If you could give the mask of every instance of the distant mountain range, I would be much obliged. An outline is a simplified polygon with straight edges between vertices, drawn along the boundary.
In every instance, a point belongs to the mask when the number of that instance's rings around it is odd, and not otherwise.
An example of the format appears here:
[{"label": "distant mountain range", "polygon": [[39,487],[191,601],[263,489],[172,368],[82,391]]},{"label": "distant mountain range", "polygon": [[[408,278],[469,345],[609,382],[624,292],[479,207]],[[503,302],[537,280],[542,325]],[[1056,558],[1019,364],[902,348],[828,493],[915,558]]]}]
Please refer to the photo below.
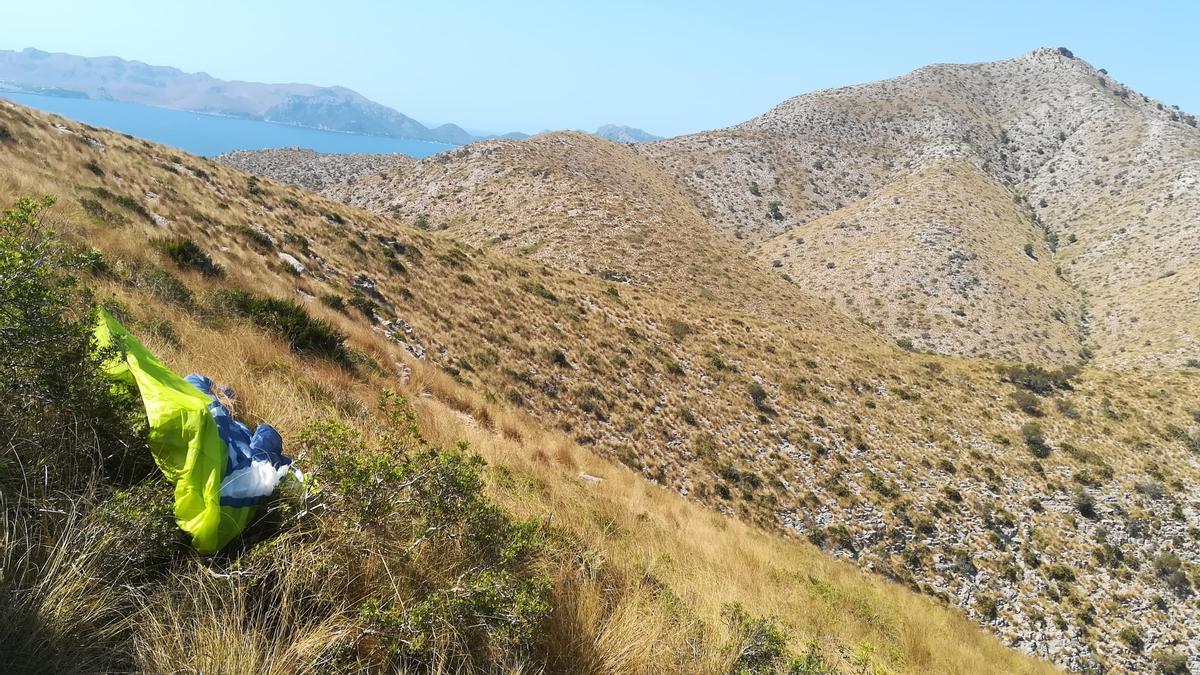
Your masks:
[{"label": "distant mountain range", "polygon": [[[153,66],[112,56],[77,56],[27,48],[20,50],[0,49],[0,89],[52,96],[117,101],[228,117],[254,119],[317,129],[462,145],[488,138],[503,138],[518,142],[530,135],[517,131],[495,135],[476,135],[455,124],[429,126],[343,86],[319,86],[311,84],[268,84],[215,78],[204,72],[190,73],[168,66]],[[605,124],[594,135],[621,143],[645,143],[662,139],[634,127]]]},{"label": "distant mountain range", "polygon": [[663,140],[663,138],[634,127],[610,124],[606,124],[598,128],[593,135],[617,142],[626,143],[643,143]]},{"label": "distant mountain range", "polygon": [[272,84],[221,80],[204,73],[187,73],[173,67],[155,66],[114,57],[91,58],[28,48],[20,51],[0,50],[0,88],[47,95],[111,100],[218,115],[232,116],[327,130],[416,139],[460,145],[480,139],[454,124],[445,124],[431,128],[393,109],[370,100],[355,91],[340,86],[324,87],[305,84]]},{"label": "distant mountain range", "polygon": [[[429,127],[391,108],[371,100],[348,88],[338,86],[326,87],[298,83],[276,84],[222,80],[203,73],[188,73],[170,66],[155,66],[116,57],[86,57],[27,48],[20,51],[0,49],[0,89],[53,96],[118,101],[209,114],[254,119],[309,128],[382,136],[406,138],[459,145],[490,138],[521,140],[530,136],[520,132],[491,135],[475,135],[452,123]],[[598,128],[595,135],[619,142],[637,143],[661,139],[637,128],[609,124]]]}]

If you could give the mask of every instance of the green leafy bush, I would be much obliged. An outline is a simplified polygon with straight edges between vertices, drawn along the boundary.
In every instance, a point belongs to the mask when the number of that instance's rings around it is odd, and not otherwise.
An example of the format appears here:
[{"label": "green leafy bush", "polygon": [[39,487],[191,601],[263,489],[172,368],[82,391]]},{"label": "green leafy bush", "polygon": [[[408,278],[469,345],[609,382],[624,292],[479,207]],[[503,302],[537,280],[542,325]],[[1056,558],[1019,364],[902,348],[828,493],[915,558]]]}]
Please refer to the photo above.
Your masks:
[{"label": "green leafy bush", "polygon": [[189,238],[174,238],[176,239],[157,240],[151,243],[166,255],[181,268],[197,271],[207,277],[224,277],[224,269],[218,264],[193,240]]},{"label": "green leafy bush", "polygon": [[763,385],[754,381],[747,383],[747,392],[750,397],[752,402],[756,407],[761,409],[765,404],[768,395]]},{"label": "green leafy bush", "polygon": [[128,196],[115,194],[103,187],[88,188],[94,194],[102,199],[134,213],[149,222],[154,222],[150,213],[138,200]]},{"label": "green leafy bush", "polygon": [[139,410],[129,393],[116,390],[100,375],[90,336],[94,317],[90,295],[71,274],[82,266],[41,223],[39,213],[54,200],[22,198],[0,215],[0,437],[0,590],[0,643],[8,672],[63,672],[129,670],[105,657],[119,638],[110,627],[125,608],[109,602],[125,566],[119,560],[96,566],[104,550],[112,550],[107,538],[84,526],[93,503],[118,484],[136,481],[153,470],[139,430]]},{"label": "green leafy bush", "polygon": [[54,203],[52,198],[37,200],[22,198],[0,216],[0,402],[0,427],[7,442],[0,449],[0,485],[10,480],[22,485],[21,475],[37,475],[43,488],[84,478],[102,462],[123,462],[124,450],[136,443],[130,435],[127,402],[112,397],[109,384],[98,375],[91,343],[91,330],[94,318],[90,295],[69,272],[81,268],[81,258],[68,254],[51,231],[41,225],[39,212]]},{"label": "green leafy bush", "polygon": [[517,520],[489,501],[484,493],[483,459],[469,453],[465,442],[454,449],[433,448],[420,436],[412,410],[403,397],[385,393],[381,409],[386,431],[380,447],[367,447],[358,435],[333,419],[312,423],[301,432],[300,442],[323,500],[338,516],[348,518],[354,529],[394,542],[395,558],[389,565],[392,581],[369,588],[357,616],[382,643],[390,666],[400,670],[432,670],[454,664],[454,671],[473,663],[477,665],[526,658],[537,650],[549,612],[550,581],[538,573],[537,563],[545,545],[545,534],[538,522]]},{"label": "green leafy bush", "polygon": [[1137,630],[1131,627],[1125,627],[1119,632],[1118,637],[1135,652],[1140,653],[1144,647],[1144,642]]},{"label": "green leafy bush", "polygon": [[1035,457],[1042,458],[1048,457],[1052,450],[1046,441],[1040,424],[1030,422],[1022,426],[1021,431],[1022,435],[1029,450],[1033,453]]},{"label": "green leafy bush", "polygon": [[997,368],[1002,380],[1010,383],[1017,387],[1041,396],[1046,396],[1057,390],[1071,390],[1073,381],[1079,377],[1081,371],[1078,367],[1068,365],[1053,371],[1049,371],[1039,366],[1031,364],[1010,366],[1001,366]]},{"label": "green leafy bush", "polygon": [[349,365],[349,353],[345,345],[345,336],[326,320],[310,316],[304,308],[293,301],[266,296],[239,289],[227,289],[215,293],[215,305],[248,319],[256,325],[286,342],[294,352],[323,357]]},{"label": "green leafy bush", "polygon": [[836,672],[812,645],[804,655],[794,653],[788,646],[789,637],[783,629],[770,619],[751,616],[740,604],[734,603],[722,607],[722,616],[730,630],[732,640],[725,648],[733,659],[728,672],[735,675],[745,675],[773,673],[787,673],[797,675],[808,673],[825,673]]},{"label": "green leafy bush", "polygon": [[145,288],[157,297],[167,302],[183,306],[190,306],[194,299],[194,294],[184,282],[168,270],[156,267],[135,270],[130,280],[136,285]]}]

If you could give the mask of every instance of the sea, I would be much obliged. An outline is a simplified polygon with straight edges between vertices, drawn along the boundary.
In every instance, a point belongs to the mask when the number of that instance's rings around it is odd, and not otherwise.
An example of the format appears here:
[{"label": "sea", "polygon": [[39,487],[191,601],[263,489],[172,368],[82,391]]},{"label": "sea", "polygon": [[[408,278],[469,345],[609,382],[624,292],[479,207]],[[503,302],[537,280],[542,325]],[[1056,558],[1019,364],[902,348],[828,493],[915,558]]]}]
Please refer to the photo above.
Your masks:
[{"label": "sea", "polygon": [[453,149],[453,145],[410,139],[329,131],[247,119],[181,111],[122,102],[0,91],[0,98],[98,127],[106,128],[176,148],[191,154],[209,157],[231,151],[288,147],[299,147],[325,153],[400,153],[419,158]]}]

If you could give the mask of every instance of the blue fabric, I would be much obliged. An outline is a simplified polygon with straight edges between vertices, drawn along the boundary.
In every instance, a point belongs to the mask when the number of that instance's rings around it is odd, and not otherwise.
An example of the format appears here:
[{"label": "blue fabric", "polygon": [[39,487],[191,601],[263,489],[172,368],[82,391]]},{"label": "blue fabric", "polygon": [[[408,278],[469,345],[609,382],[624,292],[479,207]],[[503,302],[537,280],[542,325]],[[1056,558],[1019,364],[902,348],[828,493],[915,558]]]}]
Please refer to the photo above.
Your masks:
[{"label": "blue fabric", "polygon": [[[214,383],[210,378],[194,372],[183,378],[211,398],[208,408],[216,424],[220,437],[225,441],[228,451],[227,476],[250,465],[252,461],[267,461],[275,468],[291,464],[293,460],[282,454],[283,442],[279,433],[268,423],[259,424],[253,432],[243,423],[232,416],[224,405],[220,403],[213,391]],[[221,504],[228,506],[247,506],[259,503],[262,498],[236,498],[221,496]]]}]

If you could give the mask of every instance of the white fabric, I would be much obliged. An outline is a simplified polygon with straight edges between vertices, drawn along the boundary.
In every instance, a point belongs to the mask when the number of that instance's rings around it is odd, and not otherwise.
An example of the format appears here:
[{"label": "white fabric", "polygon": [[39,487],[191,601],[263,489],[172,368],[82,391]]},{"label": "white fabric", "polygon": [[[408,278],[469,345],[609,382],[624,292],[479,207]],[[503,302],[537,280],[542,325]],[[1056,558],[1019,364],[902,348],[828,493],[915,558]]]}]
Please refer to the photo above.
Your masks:
[{"label": "white fabric", "polygon": [[240,499],[266,496],[271,494],[282,479],[289,472],[289,466],[285,464],[276,469],[269,461],[252,461],[250,465],[240,470],[236,470],[226,477],[221,485],[220,492],[221,497]]}]

